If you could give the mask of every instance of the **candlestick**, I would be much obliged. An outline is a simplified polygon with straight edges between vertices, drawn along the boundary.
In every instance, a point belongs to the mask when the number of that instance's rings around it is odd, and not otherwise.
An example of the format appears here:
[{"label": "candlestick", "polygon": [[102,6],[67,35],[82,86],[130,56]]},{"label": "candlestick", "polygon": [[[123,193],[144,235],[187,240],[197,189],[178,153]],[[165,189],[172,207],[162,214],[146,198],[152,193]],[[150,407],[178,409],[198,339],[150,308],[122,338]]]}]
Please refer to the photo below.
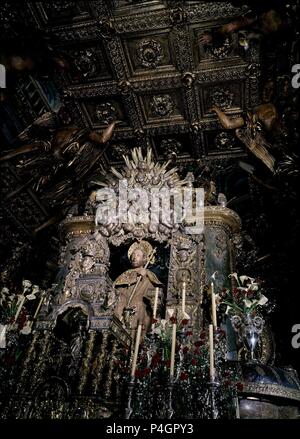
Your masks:
[{"label": "candlestick", "polygon": [[171,353],[170,370],[170,377],[172,378],[174,375],[175,356],[176,338],[176,323],[173,323],[172,326],[172,338]]},{"label": "candlestick", "polygon": [[153,318],[156,319],[157,309],[158,303],[158,299],[159,289],[157,286],[155,289],[155,290],[154,306],[153,307]]},{"label": "candlestick", "polygon": [[22,296],[22,299],[21,299],[15,315],[14,320],[16,322],[18,318],[22,308],[26,299],[25,296]]},{"label": "candlestick", "polygon": [[183,282],[182,287],[182,309],[183,319],[185,314],[185,310],[186,294],[186,282]]},{"label": "candlestick", "polygon": [[212,382],[215,380],[215,376],[214,357],[214,331],[213,326],[211,323],[209,326],[209,344],[210,362],[210,378]]},{"label": "candlestick", "polygon": [[134,377],[135,375],[136,368],[138,355],[140,341],[142,328],[142,324],[139,324],[137,329],[137,333],[136,337],[134,353],[131,372],[131,377]]},{"label": "candlestick", "polygon": [[216,306],[216,302],[214,288],[214,284],[215,283],[211,282],[211,299],[212,317],[212,322],[215,329],[217,326],[217,319]]}]

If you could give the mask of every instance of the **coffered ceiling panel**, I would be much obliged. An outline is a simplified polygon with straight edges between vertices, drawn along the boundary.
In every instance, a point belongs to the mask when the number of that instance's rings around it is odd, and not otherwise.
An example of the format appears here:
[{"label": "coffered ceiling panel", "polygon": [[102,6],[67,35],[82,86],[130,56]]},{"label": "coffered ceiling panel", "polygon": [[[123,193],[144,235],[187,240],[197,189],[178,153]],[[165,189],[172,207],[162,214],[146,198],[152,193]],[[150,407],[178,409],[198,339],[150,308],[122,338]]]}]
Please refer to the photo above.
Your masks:
[{"label": "coffered ceiling panel", "polygon": [[171,41],[168,30],[164,31],[146,34],[142,37],[137,35],[132,37],[123,37],[123,43],[126,57],[129,67],[131,76],[145,74],[151,75],[160,73],[166,71],[174,71],[176,67],[175,65],[174,54]]},{"label": "coffered ceiling panel", "polygon": [[70,84],[76,84],[84,82],[87,83],[99,80],[113,80],[113,75],[109,61],[104,49],[101,41],[100,43],[80,46],[76,45],[69,48],[67,50],[71,66],[68,72],[68,77],[67,79]]}]

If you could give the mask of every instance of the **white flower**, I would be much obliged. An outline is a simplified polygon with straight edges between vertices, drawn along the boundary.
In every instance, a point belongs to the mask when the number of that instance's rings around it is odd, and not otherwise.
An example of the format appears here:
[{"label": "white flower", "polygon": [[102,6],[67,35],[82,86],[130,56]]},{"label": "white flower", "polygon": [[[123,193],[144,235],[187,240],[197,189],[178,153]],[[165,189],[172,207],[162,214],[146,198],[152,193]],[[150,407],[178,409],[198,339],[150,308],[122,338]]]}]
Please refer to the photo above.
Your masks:
[{"label": "white flower", "polygon": [[26,299],[31,300],[37,299],[35,298],[37,297],[33,294],[30,294],[26,296]]},{"label": "white flower", "polygon": [[256,300],[252,301],[248,299],[243,299],[243,300],[245,304],[246,308],[250,308],[251,306],[257,302]]},{"label": "white flower", "polygon": [[253,284],[255,280],[255,279],[245,275],[240,276],[239,278],[241,282],[242,283],[243,283],[247,280],[248,282],[249,280],[251,284]]},{"label": "white flower", "polygon": [[268,298],[266,296],[262,295],[261,294],[259,301],[258,300],[258,305],[264,306],[262,305],[264,305],[268,302]]},{"label": "white flower", "polygon": [[31,281],[27,280],[23,280],[22,285],[24,290],[25,289],[31,288],[32,284]]},{"label": "white flower", "polygon": [[173,309],[168,309],[167,312],[169,319],[174,315],[175,310]]},{"label": "white flower", "polygon": [[7,287],[3,287],[1,291],[1,295],[5,295],[9,293],[9,289]]},{"label": "white flower", "polygon": [[230,311],[232,308],[233,307],[227,306],[225,313],[227,315],[228,315]]},{"label": "white flower", "polygon": [[181,320],[190,320],[190,316],[185,312],[183,314],[183,319]]},{"label": "white flower", "polygon": [[38,285],[33,285],[32,288],[32,294],[37,294],[38,293],[40,289]]},{"label": "white flower", "polygon": [[21,334],[26,335],[30,334],[32,330],[30,324],[30,323],[31,322],[27,321],[25,326],[24,326],[20,332]]},{"label": "white flower", "polygon": [[231,277],[235,278],[238,283],[238,276],[236,272],[231,274],[227,277]]},{"label": "white flower", "polygon": [[163,319],[161,319],[160,324],[163,332],[164,330],[165,332],[166,328],[167,320]]}]

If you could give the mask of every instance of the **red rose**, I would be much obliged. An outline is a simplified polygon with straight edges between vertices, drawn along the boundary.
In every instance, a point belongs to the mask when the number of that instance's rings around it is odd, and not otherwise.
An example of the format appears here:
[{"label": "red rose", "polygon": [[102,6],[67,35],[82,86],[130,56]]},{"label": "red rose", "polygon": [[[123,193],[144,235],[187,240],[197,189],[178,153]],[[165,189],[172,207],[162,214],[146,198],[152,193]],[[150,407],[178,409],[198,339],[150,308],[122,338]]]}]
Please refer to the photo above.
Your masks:
[{"label": "red rose", "polygon": [[143,375],[142,371],[138,369],[136,369],[135,374],[136,379],[137,378],[141,378]]},{"label": "red rose", "polygon": [[186,336],[192,336],[193,334],[193,332],[191,331],[187,331],[186,334]]},{"label": "red rose", "polygon": [[189,320],[187,319],[183,319],[181,323],[182,326],[184,326],[188,324]]},{"label": "red rose", "polygon": [[204,341],[202,340],[198,341],[197,341],[193,344],[197,347],[199,347],[204,345]]},{"label": "red rose", "polygon": [[187,346],[183,347],[182,351],[184,352],[182,353],[187,353],[189,350]]},{"label": "red rose", "polygon": [[177,321],[176,317],[172,317],[174,316],[170,317],[170,319],[171,323],[175,324]]},{"label": "red rose", "polygon": [[239,381],[236,385],[237,390],[241,392],[242,392],[244,387],[242,383],[240,382]]},{"label": "red rose", "polygon": [[155,318],[152,318],[152,324],[154,324],[158,322],[159,321]]},{"label": "red rose", "polygon": [[193,366],[197,365],[197,360],[193,358],[191,362],[191,363]]},{"label": "red rose", "polygon": [[233,288],[232,293],[235,297],[236,296],[240,293],[239,292],[238,288]]},{"label": "red rose", "polygon": [[202,339],[202,340],[206,338],[206,332],[204,331],[203,330],[200,334],[200,339]]},{"label": "red rose", "polygon": [[183,381],[188,379],[188,374],[185,372],[181,372],[180,376],[180,380]]}]

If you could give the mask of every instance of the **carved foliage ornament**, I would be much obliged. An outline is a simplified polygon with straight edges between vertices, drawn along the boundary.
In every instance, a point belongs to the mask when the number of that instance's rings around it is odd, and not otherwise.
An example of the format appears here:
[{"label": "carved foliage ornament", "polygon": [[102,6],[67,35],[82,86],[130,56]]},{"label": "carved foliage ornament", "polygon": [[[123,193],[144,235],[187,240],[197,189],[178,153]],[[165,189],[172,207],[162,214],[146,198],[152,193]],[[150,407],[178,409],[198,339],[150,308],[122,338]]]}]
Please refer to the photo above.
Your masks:
[{"label": "carved foliage ornament", "polygon": [[89,77],[94,75],[96,71],[97,67],[96,66],[96,61],[94,53],[90,50],[85,50],[83,51],[78,51],[73,54],[74,62],[74,64],[78,72],[84,77]]},{"label": "carved foliage ornament", "polygon": [[147,39],[140,42],[137,47],[137,57],[142,66],[149,68],[154,68],[158,66],[164,55],[163,50],[161,45],[158,41],[151,39],[152,40]]},{"label": "carved foliage ornament", "polygon": [[176,159],[178,155],[181,151],[182,149],[182,145],[180,142],[173,138],[162,139],[160,146],[163,152],[164,157],[168,159],[169,160]]},{"label": "carved foliage ornament", "polygon": [[206,46],[206,51],[211,58],[220,59],[224,59],[228,57],[231,53],[233,49],[232,44],[231,38],[230,37],[226,37],[222,42],[215,42],[211,45]]},{"label": "carved foliage ornament", "polygon": [[170,95],[166,94],[167,95],[159,95],[153,96],[152,101],[151,99],[150,105],[151,111],[153,116],[158,117],[164,117],[173,114],[174,110],[174,103]]},{"label": "carved foliage ornament", "polygon": [[113,143],[111,146],[112,153],[111,153],[113,158],[117,160],[121,160],[123,156],[124,155],[128,152],[129,148],[126,143],[120,142],[118,143]]},{"label": "carved foliage ornament", "polygon": [[224,131],[220,133],[215,137],[214,142],[216,148],[221,150],[225,149],[224,150],[230,149],[234,147],[235,140],[234,136],[227,132],[224,132]]},{"label": "carved foliage ornament", "polygon": [[96,116],[100,123],[107,124],[107,125],[111,123],[116,120],[117,116],[117,110],[111,103],[107,102],[97,105],[95,110]]},{"label": "carved foliage ornament", "polygon": [[232,106],[234,95],[232,91],[228,89],[223,88],[219,88],[217,89],[212,91],[209,95],[209,100],[211,104],[211,106],[216,106],[220,108],[229,108]]}]

